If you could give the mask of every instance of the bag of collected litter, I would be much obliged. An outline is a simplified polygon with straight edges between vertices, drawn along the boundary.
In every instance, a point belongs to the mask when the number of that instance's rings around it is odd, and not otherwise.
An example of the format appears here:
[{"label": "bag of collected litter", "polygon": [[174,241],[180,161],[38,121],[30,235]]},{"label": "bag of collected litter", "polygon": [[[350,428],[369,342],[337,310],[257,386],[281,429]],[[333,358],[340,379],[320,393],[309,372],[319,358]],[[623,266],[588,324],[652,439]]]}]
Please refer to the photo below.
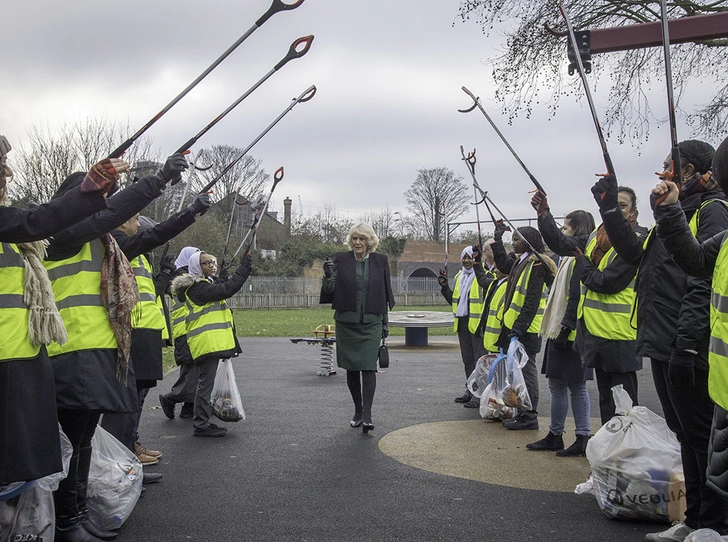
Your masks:
[{"label": "bag of collected litter", "polygon": [[143,477],[142,465],[137,457],[116,438],[98,425],[92,440],[92,452],[87,491],[87,504],[89,511],[89,519],[99,528],[106,530],[118,529],[130,516],[141,494]]},{"label": "bag of collected litter", "polygon": [[669,522],[683,519],[686,505],[684,481],[679,443],[663,418],[644,407],[633,405],[630,397],[621,384],[612,388],[617,414],[608,422],[588,441],[586,455],[591,467],[593,484],[592,492],[604,514],[611,518],[655,520]]},{"label": "bag of collected litter", "polygon": [[490,381],[490,370],[498,356],[498,354],[492,353],[480,357],[477,361],[474,369],[467,381],[467,387],[471,394],[478,398],[481,398],[483,392]]},{"label": "bag of collected litter", "polygon": [[7,491],[0,490],[6,496],[15,495],[7,499],[0,497],[0,542],[6,542],[39,540],[52,540],[55,533],[55,510],[52,492],[58,488],[58,484],[67,476],[68,468],[72,454],[72,445],[59,426],[59,436],[61,444],[63,471],[49,475],[41,479],[25,483],[13,484],[20,493],[9,491],[11,487],[3,486]]},{"label": "bag of collected litter", "polygon": [[218,364],[216,375],[211,396],[212,413],[221,420],[227,422],[237,422],[245,419],[245,415],[239,391],[236,382],[231,360],[220,360]]},{"label": "bag of collected litter", "polygon": [[509,419],[515,416],[516,410],[504,404],[502,396],[503,390],[506,385],[508,373],[506,356],[501,352],[493,361],[490,367],[488,376],[489,382],[481,397],[479,412],[482,418],[489,420],[498,420]]},{"label": "bag of collected litter", "polygon": [[503,403],[507,406],[525,410],[530,410],[532,406],[531,400],[526,386],[522,371],[528,360],[528,355],[524,347],[517,337],[513,337],[510,342],[507,356],[508,364],[508,370],[505,383],[502,392],[502,397]]},{"label": "bag of collected litter", "polygon": [[728,536],[722,536],[714,530],[706,528],[702,528],[694,531],[686,537],[684,542],[723,542],[728,541]]}]

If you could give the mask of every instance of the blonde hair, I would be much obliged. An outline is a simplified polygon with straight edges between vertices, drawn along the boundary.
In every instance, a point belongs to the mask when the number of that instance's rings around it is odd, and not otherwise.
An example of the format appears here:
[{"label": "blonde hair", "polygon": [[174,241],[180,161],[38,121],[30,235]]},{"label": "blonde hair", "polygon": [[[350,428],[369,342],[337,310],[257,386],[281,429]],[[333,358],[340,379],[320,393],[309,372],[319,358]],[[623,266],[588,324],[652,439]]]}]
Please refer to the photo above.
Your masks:
[{"label": "blonde hair", "polygon": [[352,236],[359,235],[365,237],[367,241],[367,252],[375,252],[376,249],[379,243],[379,239],[371,226],[367,224],[361,223],[351,227],[346,241],[349,247],[353,250]]}]

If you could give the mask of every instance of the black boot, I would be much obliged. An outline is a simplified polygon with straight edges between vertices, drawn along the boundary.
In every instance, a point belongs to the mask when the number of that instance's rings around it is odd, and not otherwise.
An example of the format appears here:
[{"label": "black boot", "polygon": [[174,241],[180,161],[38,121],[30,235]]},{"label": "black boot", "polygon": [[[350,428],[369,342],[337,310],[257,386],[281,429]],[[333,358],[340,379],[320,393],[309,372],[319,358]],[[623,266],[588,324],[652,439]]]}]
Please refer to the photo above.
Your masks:
[{"label": "black boot", "polygon": [[469,390],[467,388],[462,396],[456,398],[455,401],[457,403],[467,403],[473,399],[473,397]]},{"label": "black boot", "polygon": [[60,482],[58,488],[53,494],[56,516],[55,542],[100,542],[100,540],[90,534],[83,528],[78,510],[76,487],[78,472],[79,455],[75,449],[70,462],[67,477]]},{"label": "black boot", "polygon": [[526,445],[527,449],[538,451],[552,451],[563,450],[564,446],[562,435],[555,435],[550,430],[546,437],[538,441]]},{"label": "black boot", "polygon": [[587,443],[590,438],[590,435],[576,435],[576,441],[572,445],[565,449],[560,451],[556,451],[556,455],[560,457],[579,456],[585,456],[585,454]]},{"label": "black boot", "polygon": [[79,450],[78,470],[76,488],[76,499],[81,525],[87,532],[98,539],[106,541],[115,539],[118,535],[118,533],[99,528],[88,518],[87,495],[88,477],[89,475],[92,451],[92,447],[86,447]]}]

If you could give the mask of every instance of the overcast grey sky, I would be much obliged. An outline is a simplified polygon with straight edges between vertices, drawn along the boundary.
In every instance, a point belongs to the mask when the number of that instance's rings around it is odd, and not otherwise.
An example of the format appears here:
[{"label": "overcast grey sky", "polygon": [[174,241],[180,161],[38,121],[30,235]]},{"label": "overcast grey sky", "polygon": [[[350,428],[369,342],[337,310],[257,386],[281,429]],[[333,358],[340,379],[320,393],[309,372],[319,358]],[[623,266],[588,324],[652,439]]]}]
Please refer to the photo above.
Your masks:
[{"label": "overcast grey sky", "polygon": [[[275,192],[278,205],[286,195],[303,205],[304,213],[314,213],[325,204],[350,217],[385,209],[406,212],[404,193],[416,178],[416,169],[446,166],[471,183],[458,147],[477,148],[479,182],[510,218],[530,217],[530,181],[478,111],[465,115],[457,112],[471,103],[460,87],[467,86],[478,96],[520,156],[546,189],[555,215],[582,208],[597,214],[589,189],[596,173],[605,170],[587,103],[564,102],[555,118],[549,118],[546,110],[535,112],[531,119],[519,118],[510,127],[495,107],[489,69],[484,62],[502,42],[498,34],[486,38],[477,25],[457,19],[459,0],[308,0],[298,9],[273,16],[186,97],[147,132],[164,155],[171,153],[262,77],[284,56],[293,40],[314,33],[316,37],[308,55],[285,66],[208,133],[195,147],[226,144],[244,147],[310,85],[319,87],[314,100],[297,106],[252,151],[270,174],[283,164],[287,176]],[[100,116],[140,128],[268,10],[270,0],[151,1],[131,0],[124,2],[25,0],[7,3],[2,8],[4,23],[0,119],[0,130],[14,145],[25,142],[31,125],[52,127]],[[610,150],[620,183],[634,187],[641,199],[642,223],[652,223],[646,198],[670,146],[669,128],[654,129],[640,156],[633,148],[610,141]],[[656,115],[668,114],[662,87],[653,105]],[[606,105],[606,85],[592,89],[599,106]],[[680,126],[681,139],[687,139],[688,130]],[[475,220],[474,211],[461,219]]]}]

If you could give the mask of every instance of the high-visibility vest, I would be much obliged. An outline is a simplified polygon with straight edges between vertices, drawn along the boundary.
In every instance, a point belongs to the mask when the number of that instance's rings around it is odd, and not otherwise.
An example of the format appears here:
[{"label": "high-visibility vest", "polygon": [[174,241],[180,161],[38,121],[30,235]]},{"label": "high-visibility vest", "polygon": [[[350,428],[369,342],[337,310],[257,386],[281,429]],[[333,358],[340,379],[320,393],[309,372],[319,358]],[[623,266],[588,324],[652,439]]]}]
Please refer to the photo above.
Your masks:
[{"label": "high-visibility vest", "polygon": [[130,262],[139,290],[140,300],[135,307],[134,312],[140,315],[132,320],[132,324],[134,328],[138,328],[158,330],[166,329],[166,323],[162,311],[161,304],[157,303],[156,289],[153,281],[152,266],[145,255],[139,255]]},{"label": "high-visibility vest", "polygon": [[[570,289],[569,286],[570,286],[576,264],[576,259],[573,259],[568,270],[564,271],[567,273],[566,280],[567,287],[566,292],[566,298],[564,301],[564,306],[568,305]],[[574,341],[576,336],[576,330],[572,330],[567,339],[570,341]],[[552,288],[549,292],[547,299],[547,307],[550,300],[551,300],[551,296],[555,294],[555,292]],[[558,270],[561,272],[561,269]]]},{"label": "high-visibility vest", "polygon": [[105,252],[105,248],[99,238],[85,244],[78,253],[67,259],[56,261],[44,261],[52,286],[57,307],[67,330],[68,340],[63,346],[53,342],[47,347],[50,356],[91,349],[117,349],[118,344],[106,310],[101,301],[100,287],[101,283],[101,270]]},{"label": "high-visibility vest", "polygon": [[173,296],[173,302],[170,316],[172,324],[172,338],[175,340],[187,334],[187,324],[186,320],[189,313],[186,303],[179,300],[178,296]]},{"label": "high-visibility vest", "polygon": [[502,322],[498,315],[502,310],[502,305],[504,300],[504,296],[507,289],[507,280],[504,279],[499,285],[497,281],[492,282],[490,287],[495,289],[488,305],[485,325],[483,337],[483,343],[486,350],[492,352],[498,352],[499,348],[496,345],[502,329]]},{"label": "high-visibility vest", "polygon": [[227,307],[225,300],[207,303],[202,306],[193,303],[187,294],[188,287],[185,291],[186,304],[189,312],[186,318],[187,332],[187,340],[193,359],[197,359],[207,354],[235,349],[236,344],[233,329],[233,319],[231,311]]},{"label": "high-visibility vest", "polygon": [[[511,330],[521,313],[525,301],[528,285],[535,261],[528,261],[525,268],[522,271],[514,288],[512,297],[508,307],[501,308],[504,311],[502,321],[504,326]],[[528,333],[537,333],[540,328],[544,311],[546,306],[546,284],[542,286],[538,309],[527,330]]]},{"label": "high-visibility vest", "polygon": [[709,377],[708,385],[710,397],[724,409],[728,409],[728,246],[726,242],[728,235],[724,235],[720,251],[716,260],[713,274],[710,313]]},{"label": "high-visibility vest", "polygon": [[16,245],[8,243],[0,243],[0,336],[3,344],[0,350],[0,361],[35,358],[40,353],[40,345],[33,345],[29,339],[28,330],[28,324],[29,310],[23,299],[24,291],[25,268],[23,259]]},{"label": "high-visibility vest", "polygon": [[[636,331],[630,321],[636,297],[634,288],[635,280],[634,275],[629,285],[621,291],[614,294],[601,294],[588,289],[582,283],[582,293],[578,308],[578,319],[583,317],[587,330],[593,335],[604,339],[617,340],[636,340]],[[597,268],[601,272],[619,256],[612,246],[603,256]],[[589,259],[597,244],[597,229],[589,236],[584,253]]]},{"label": "high-visibility vest", "polygon": [[[468,324],[468,328],[471,333],[476,333],[483,310],[483,290],[479,285],[476,277],[473,277],[469,292],[468,303],[468,311],[469,315]],[[456,314],[457,309],[460,298],[460,282],[462,275],[462,270],[456,274],[452,298],[452,308],[453,314]],[[454,331],[458,331],[458,318],[454,317]]]},{"label": "high-visibility vest", "polygon": [[710,199],[702,202],[700,207],[693,214],[689,223],[689,227],[694,237],[697,237],[697,234],[699,227],[700,214],[704,207],[711,203],[715,202],[719,202],[723,204],[728,208],[728,201],[721,199]]}]

